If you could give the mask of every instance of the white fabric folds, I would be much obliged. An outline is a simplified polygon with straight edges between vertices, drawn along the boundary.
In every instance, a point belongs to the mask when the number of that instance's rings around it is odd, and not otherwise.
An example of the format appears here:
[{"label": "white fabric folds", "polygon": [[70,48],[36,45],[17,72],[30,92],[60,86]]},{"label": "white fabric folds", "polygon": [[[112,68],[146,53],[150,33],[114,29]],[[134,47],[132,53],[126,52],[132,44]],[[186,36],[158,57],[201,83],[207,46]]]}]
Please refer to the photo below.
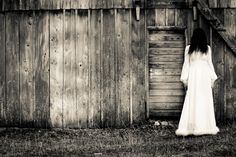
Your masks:
[{"label": "white fabric folds", "polygon": [[215,117],[213,100],[212,89],[214,83],[217,78],[212,61],[211,53],[212,54],[210,46],[208,46],[208,52],[205,54],[197,51],[192,53],[191,55],[188,54],[189,48],[189,44],[185,49],[185,57],[180,79],[187,87],[187,90],[182,111],[178,128],[176,131],[176,135],[184,136],[191,135],[215,134],[220,130],[216,125]]}]

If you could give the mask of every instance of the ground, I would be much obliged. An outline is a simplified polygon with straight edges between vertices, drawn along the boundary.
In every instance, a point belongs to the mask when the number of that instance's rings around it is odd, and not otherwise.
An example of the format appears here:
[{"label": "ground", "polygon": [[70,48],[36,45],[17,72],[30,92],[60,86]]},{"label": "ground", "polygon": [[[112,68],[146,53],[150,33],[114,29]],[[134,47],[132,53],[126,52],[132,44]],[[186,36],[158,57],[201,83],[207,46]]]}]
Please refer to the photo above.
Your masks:
[{"label": "ground", "polygon": [[133,126],[129,128],[121,129],[108,129],[110,128],[102,129],[52,129],[48,130],[44,129],[34,129],[12,128],[0,128],[0,156],[77,156],[84,156],[88,157],[99,156],[110,156],[114,157],[119,156],[139,157],[160,156],[186,156],[184,157],[193,156],[236,156],[236,125],[232,124],[222,125],[220,126],[220,133],[215,136],[197,136],[179,137],[174,134],[178,122],[170,122],[169,124],[163,123],[155,123],[152,121],[141,125]]}]

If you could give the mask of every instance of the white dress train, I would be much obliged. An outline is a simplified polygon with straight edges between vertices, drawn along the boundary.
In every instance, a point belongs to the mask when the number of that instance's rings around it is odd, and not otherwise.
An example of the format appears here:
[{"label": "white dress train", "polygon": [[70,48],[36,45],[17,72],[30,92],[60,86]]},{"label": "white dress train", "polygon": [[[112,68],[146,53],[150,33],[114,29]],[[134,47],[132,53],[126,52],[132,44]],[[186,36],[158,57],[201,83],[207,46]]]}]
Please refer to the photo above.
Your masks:
[{"label": "white dress train", "polygon": [[191,135],[215,134],[220,130],[216,125],[215,117],[213,100],[212,89],[214,82],[217,78],[212,62],[211,52],[211,48],[212,47],[208,46],[208,51],[205,55],[200,52],[193,52],[190,56],[188,53],[190,45],[185,47],[185,57],[180,80],[187,86],[187,90],[182,111],[178,128],[176,131],[176,135],[184,136]]}]

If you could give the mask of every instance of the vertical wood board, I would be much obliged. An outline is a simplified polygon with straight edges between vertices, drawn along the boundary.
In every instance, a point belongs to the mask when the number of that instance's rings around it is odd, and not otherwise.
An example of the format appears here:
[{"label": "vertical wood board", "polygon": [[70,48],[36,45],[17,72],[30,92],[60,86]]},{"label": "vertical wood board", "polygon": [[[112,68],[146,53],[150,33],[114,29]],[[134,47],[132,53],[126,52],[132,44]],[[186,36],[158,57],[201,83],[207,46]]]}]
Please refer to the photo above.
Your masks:
[{"label": "vertical wood board", "polygon": [[21,120],[21,116],[20,95],[20,91],[19,87],[20,79],[20,62],[19,41],[19,21],[18,14],[14,13],[7,13],[6,16],[6,26],[6,70],[7,68],[6,75],[6,87],[7,85],[6,94],[7,101],[6,108],[6,119],[8,124],[12,126],[20,126]]},{"label": "vertical wood board", "polygon": [[116,106],[117,104],[116,99],[117,95],[116,90],[116,61],[115,56],[116,58],[115,45],[115,28],[116,24],[115,22],[116,14],[116,10],[103,10],[103,17],[102,22],[103,20],[102,29],[103,38],[102,41],[102,51],[103,53],[101,58],[102,62],[102,92],[102,101],[103,109],[102,107],[103,117],[103,126],[106,127],[111,126],[111,127],[116,125]]},{"label": "vertical wood board", "polygon": [[64,69],[63,76],[64,74],[63,85],[63,119],[64,127],[68,128],[72,128],[77,126],[77,119],[76,98],[76,85],[75,87],[76,81],[75,75],[76,71],[76,64],[75,60],[76,56],[75,47],[75,18],[75,11],[66,11],[64,15],[64,43],[63,41],[64,47],[64,60],[63,58]]},{"label": "vertical wood board", "polygon": [[35,73],[34,64],[35,64],[34,60],[35,56],[35,14],[32,12],[28,13],[24,13],[20,14],[20,67],[20,95],[21,117],[22,125],[27,125],[33,122],[33,116],[35,108],[34,100],[35,96],[34,89],[35,81],[34,83]]},{"label": "vertical wood board", "polygon": [[49,57],[49,42],[50,44],[49,33],[50,28],[49,25],[49,12],[38,12],[36,15],[36,25],[35,34],[36,38],[35,45],[35,54],[34,59],[35,65],[34,63],[35,75],[35,103],[34,101],[35,107],[35,112],[34,117],[35,123],[35,127],[46,128],[50,127],[50,109],[49,94],[50,96],[49,89],[50,80],[49,77],[49,68],[50,64]]},{"label": "vertical wood board", "polygon": [[6,72],[5,68],[6,64],[5,57],[6,57],[5,48],[5,37],[6,33],[5,22],[5,16],[4,14],[0,14],[0,19],[3,19],[1,20],[0,21],[0,57],[0,76],[0,126],[4,125],[6,122],[6,89],[6,82],[5,78],[6,76]]},{"label": "vertical wood board", "polygon": [[89,87],[90,85],[90,94],[89,113],[89,126],[92,127],[96,127],[94,128],[101,126],[101,104],[100,95],[101,73],[100,71],[101,63],[100,59],[101,55],[101,39],[102,41],[101,34],[101,10],[91,10],[90,23],[90,36],[89,61],[90,67],[89,69],[90,73],[89,77],[90,81]]},{"label": "vertical wood board", "polygon": [[76,13],[76,64],[76,100],[77,106],[78,126],[80,128],[87,128],[88,124],[89,102],[89,35],[88,31],[90,27],[89,26],[89,16],[88,11],[85,11],[81,10],[77,12]]},{"label": "vertical wood board", "polygon": [[50,14],[50,116],[51,122],[53,127],[63,127],[63,75],[64,69],[63,62],[64,57],[63,50],[64,52],[63,41],[64,38],[63,33],[63,16],[62,12],[55,12],[52,14]]}]

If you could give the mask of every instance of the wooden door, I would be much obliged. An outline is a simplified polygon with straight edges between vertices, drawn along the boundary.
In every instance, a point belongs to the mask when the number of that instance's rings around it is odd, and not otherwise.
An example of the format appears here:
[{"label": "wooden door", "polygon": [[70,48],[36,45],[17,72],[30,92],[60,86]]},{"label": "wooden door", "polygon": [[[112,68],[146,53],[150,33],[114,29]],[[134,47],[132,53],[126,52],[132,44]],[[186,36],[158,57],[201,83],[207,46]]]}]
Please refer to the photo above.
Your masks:
[{"label": "wooden door", "polygon": [[179,116],[182,109],[185,93],[182,83],[180,82],[180,78],[184,57],[185,39],[184,30],[168,30],[162,29],[164,30],[149,30],[148,41],[148,50],[149,58],[148,56],[149,64],[149,110],[150,116]]}]

